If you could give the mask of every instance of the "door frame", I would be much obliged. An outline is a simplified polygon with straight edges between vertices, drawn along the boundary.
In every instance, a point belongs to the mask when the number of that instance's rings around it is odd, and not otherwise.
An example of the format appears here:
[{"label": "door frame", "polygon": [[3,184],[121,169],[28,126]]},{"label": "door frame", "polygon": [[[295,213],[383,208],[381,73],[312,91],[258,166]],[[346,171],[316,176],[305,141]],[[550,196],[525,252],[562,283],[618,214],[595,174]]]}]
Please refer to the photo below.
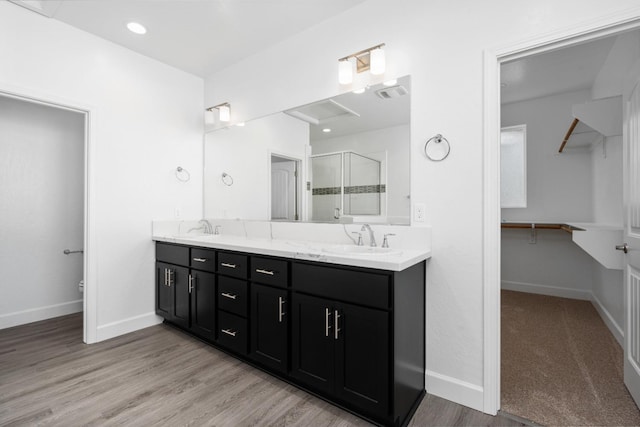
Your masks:
[{"label": "door frame", "polygon": [[483,412],[495,415],[500,408],[500,329],[501,245],[500,174],[500,67],[502,63],[532,55],[565,47],[640,28],[640,8],[635,8],[587,22],[580,25],[505,46],[487,49],[483,53],[483,178],[483,361]]},{"label": "door frame", "polygon": [[96,120],[96,108],[81,102],[60,97],[51,94],[37,89],[15,86],[0,81],[0,95],[26,102],[34,103],[50,107],[79,113],[84,115],[84,218],[83,231],[84,235],[83,262],[83,279],[84,283],[83,302],[83,341],[88,344],[97,342],[98,283],[97,278],[97,230],[94,219],[94,204],[95,186],[93,145]]},{"label": "door frame", "polygon": [[296,178],[297,185],[296,192],[296,200],[298,215],[298,219],[296,222],[306,221],[306,200],[302,198],[305,193],[302,186],[306,185],[306,176],[304,172],[307,169],[303,159],[298,156],[277,151],[268,150],[268,166],[267,175],[269,178],[267,181],[267,192],[268,196],[267,205],[267,219],[271,221],[271,211],[272,189],[271,179],[272,167],[272,158],[275,157],[281,158],[296,162],[297,177]]}]

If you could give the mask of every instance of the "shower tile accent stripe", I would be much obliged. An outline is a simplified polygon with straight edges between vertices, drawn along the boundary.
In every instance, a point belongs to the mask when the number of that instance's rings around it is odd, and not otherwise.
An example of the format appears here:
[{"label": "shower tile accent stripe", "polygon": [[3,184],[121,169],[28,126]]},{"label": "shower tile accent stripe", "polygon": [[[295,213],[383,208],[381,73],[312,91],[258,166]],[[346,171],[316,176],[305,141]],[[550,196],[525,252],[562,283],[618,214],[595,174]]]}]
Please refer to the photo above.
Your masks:
[{"label": "shower tile accent stripe", "polygon": [[[344,187],[345,194],[359,194],[382,193],[386,193],[386,187],[385,183],[380,185],[351,186]],[[326,187],[322,188],[312,188],[312,195],[332,195],[341,194],[341,187]]]}]

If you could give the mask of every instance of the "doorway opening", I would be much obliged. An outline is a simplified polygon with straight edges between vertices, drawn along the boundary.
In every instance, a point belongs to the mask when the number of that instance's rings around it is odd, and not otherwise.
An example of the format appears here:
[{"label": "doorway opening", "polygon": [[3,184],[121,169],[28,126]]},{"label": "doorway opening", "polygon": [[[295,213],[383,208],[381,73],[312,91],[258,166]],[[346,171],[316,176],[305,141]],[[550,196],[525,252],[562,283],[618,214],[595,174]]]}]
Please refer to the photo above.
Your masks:
[{"label": "doorway opening", "polygon": [[270,218],[274,221],[297,221],[301,220],[301,182],[300,178],[302,161],[298,159],[271,153],[270,158],[271,192],[270,205]]},{"label": "doorway opening", "polygon": [[[497,340],[498,379],[497,390],[498,408],[541,424],[638,424],[640,413],[622,383],[622,333],[624,329],[623,264],[601,256],[594,248],[609,244],[606,237],[590,231],[617,230],[622,238],[623,222],[623,81],[640,61],[640,32],[620,28],[607,34],[589,34],[580,40],[550,42],[542,49],[511,57],[498,55],[500,82],[499,123],[502,128],[526,125],[526,201],[523,206],[498,210],[502,232],[498,229],[498,248],[502,249],[496,271],[502,291],[496,289],[497,311],[502,314],[501,343]],[[604,357],[618,376],[615,386],[627,397],[617,397],[611,390],[600,389],[610,384],[613,375],[602,375]],[[605,409],[625,398],[628,404],[627,409],[616,408],[609,414]],[[626,412],[631,421],[614,418]],[[593,117],[607,118],[607,127]]]},{"label": "doorway opening", "polygon": [[2,208],[3,223],[0,250],[5,276],[2,302],[0,304],[0,329],[70,315],[78,325],[78,329],[87,343],[85,286],[86,280],[86,184],[87,112],[10,93],[0,92],[0,169],[3,176],[0,183],[0,192],[4,201]]}]

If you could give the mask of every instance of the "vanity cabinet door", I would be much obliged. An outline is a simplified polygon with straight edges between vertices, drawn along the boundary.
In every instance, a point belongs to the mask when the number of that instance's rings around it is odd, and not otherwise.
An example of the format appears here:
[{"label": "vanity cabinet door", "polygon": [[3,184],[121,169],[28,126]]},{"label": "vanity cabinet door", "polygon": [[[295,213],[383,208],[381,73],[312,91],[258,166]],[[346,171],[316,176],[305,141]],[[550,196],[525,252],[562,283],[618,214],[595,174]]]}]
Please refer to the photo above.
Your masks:
[{"label": "vanity cabinet door", "polygon": [[250,357],[255,360],[279,372],[286,373],[288,364],[288,322],[289,315],[288,311],[290,303],[288,299],[288,291],[258,284],[252,283],[251,288],[251,336]]},{"label": "vanity cabinet door", "polygon": [[191,270],[191,282],[190,286],[191,294],[191,330],[196,334],[212,341],[215,340],[216,324],[216,278],[214,274],[195,270]]},{"label": "vanity cabinet door", "polygon": [[381,310],[373,309],[345,304],[335,304],[334,309],[334,326],[337,330],[335,366],[336,384],[335,392],[337,397],[354,405],[374,415],[382,417],[386,416],[389,409],[390,360],[389,329],[389,312]]},{"label": "vanity cabinet door", "polygon": [[333,308],[332,301],[326,299],[293,293],[292,298],[292,364],[291,375],[301,382],[317,390],[332,394],[334,387],[334,361]]},{"label": "vanity cabinet door", "polygon": [[185,267],[181,267],[170,265],[169,278],[170,286],[172,290],[173,302],[170,320],[174,323],[183,327],[188,328],[190,325],[190,303],[189,280],[189,269]]}]

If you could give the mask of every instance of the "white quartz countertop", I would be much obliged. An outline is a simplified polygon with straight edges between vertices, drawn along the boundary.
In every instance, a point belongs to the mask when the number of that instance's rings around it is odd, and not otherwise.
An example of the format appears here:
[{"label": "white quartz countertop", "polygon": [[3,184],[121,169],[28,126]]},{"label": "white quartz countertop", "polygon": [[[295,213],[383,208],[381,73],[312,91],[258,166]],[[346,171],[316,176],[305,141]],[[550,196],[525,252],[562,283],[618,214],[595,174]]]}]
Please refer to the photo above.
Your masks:
[{"label": "white quartz countertop", "polygon": [[242,252],[261,255],[265,255],[343,265],[395,271],[401,271],[431,257],[431,250],[393,248],[387,249],[370,249],[366,246],[362,246],[306,241],[243,237],[232,235],[216,235],[208,234],[186,235],[158,234],[154,233],[153,240],[157,241],[201,247]]}]

